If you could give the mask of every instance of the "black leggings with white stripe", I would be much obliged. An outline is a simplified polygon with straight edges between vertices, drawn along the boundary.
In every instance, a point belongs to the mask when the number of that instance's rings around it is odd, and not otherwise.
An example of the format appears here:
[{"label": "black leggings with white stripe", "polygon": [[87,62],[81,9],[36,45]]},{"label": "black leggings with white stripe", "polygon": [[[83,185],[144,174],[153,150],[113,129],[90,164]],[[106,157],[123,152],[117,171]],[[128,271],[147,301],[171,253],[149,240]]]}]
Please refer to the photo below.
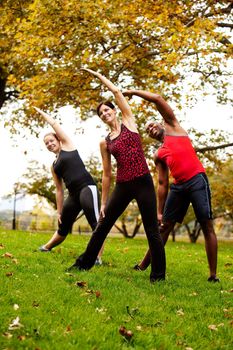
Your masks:
[{"label": "black leggings with white stripe", "polygon": [[97,224],[99,217],[99,194],[96,185],[90,185],[85,187],[80,191],[76,193],[69,193],[69,194],[65,201],[62,209],[61,218],[62,223],[58,226],[58,234],[62,236],[67,236],[67,234],[71,232],[74,223],[79,213],[83,210],[86,218],[93,231]]},{"label": "black leggings with white stripe", "polygon": [[122,183],[117,183],[106,207],[105,213],[105,217],[100,219],[96,228],[94,231],[86,249],[84,253],[77,258],[75,265],[82,269],[90,269],[94,264],[99,251],[104,241],[117,219],[124,211],[130,202],[134,199],[136,200],[140,211],[151,254],[151,272],[150,279],[165,279],[165,274],[166,264],[164,247],[161,236],[158,229],[157,216],[156,197],[153,183],[150,173],[132,180]]}]

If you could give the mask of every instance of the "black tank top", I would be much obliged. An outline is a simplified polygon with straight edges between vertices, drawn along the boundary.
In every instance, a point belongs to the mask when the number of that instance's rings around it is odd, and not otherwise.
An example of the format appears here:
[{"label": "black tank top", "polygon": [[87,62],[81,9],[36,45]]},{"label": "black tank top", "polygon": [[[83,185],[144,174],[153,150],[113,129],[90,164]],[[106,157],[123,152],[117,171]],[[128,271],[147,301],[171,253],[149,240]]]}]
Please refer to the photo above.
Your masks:
[{"label": "black tank top", "polygon": [[67,151],[61,150],[57,159],[53,164],[53,168],[55,173],[58,177],[63,179],[66,187],[71,193],[75,191],[76,192],[89,185],[96,185],[92,177],[86,169],[84,164],[77,150],[71,151]]}]

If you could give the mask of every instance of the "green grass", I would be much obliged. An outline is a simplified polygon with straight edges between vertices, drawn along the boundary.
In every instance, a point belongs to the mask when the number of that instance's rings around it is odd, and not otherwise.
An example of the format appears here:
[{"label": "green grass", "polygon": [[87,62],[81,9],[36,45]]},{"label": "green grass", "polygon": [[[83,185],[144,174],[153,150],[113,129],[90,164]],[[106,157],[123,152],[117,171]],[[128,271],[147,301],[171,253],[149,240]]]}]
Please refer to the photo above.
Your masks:
[{"label": "green grass", "polygon": [[[149,269],[143,273],[132,270],[133,265],[139,261],[148,247],[145,239],[136,238],[132,240],[111,237],[107,239],[103,259],[105,264],[99,267],[95,267],[89,271],[66,273],[65,269],[73,263],[76,255],[83,251],[89,239],[87,236],[69,236],[65,242],[50,253],[37,252],[37,247],[46,241],[50,236],[45,234],[5,231],[0,231],[1,278],[0,299],[1,306],[0,319],[0,349],[14,350],[19,349],[41,350],[72,349],[110,350],[121,349],[194,349],[232,349],[232,315],[233,311],[232,290],[233,243],[219,242],[218,274],[222,283],[207,283],[208,272],[204,243],[191,244],[186,242],[168,243],[166,247],[167,261],[167,281],[151,285],[149,281]],[[132,339],[127,339],[118,332],[121,325],[133,333]],[[18,315],[21,327],[9,331],[9,326]],[[76,285],[78,281],[87,283],[82,288]],[[9,258],[6,253],[13,254]],[[15,303],[19,308],[15,309]]]}]

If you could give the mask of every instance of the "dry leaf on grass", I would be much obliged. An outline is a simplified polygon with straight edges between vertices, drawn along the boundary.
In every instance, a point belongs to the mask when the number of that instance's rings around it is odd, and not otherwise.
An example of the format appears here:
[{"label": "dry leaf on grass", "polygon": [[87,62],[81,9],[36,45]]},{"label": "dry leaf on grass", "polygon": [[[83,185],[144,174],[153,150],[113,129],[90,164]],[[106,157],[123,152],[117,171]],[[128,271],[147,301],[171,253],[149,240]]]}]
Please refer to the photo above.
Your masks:
[{"label": "dry leaf on grass", "polygon": [[14,304],[13,307],[14,310],[18,310],[19,309],[19,305],[18,304]]},{"label": "dry leaf on grass", "polygon": [[24,335],[20,335],[16,338],[21,341],[22,341],[26,339],[26,336]]},{"label": "dry leaf on grass", "polygon": [[75,285],[78,287],[82,288],[87,287],[87,282],[85,281],[79,281],[75,282]]},{"label": "dry leaf on grass", "polygon": [[178,311],[177,309],[177,315],[181,316],[185,316],[184,315],[183,309],[179,309]]},{"label": "dry leaf on grass", "polygon": [[122,326],[119,328],[119,332],[125,339],[130,340],[131,340],[132,336],[133,336],[133,332],[131,330],[127,330],[124,326]]},{"label": "dry leaf on grass", "polygon": [[10,330],[14,330],[22,327],[24,326],[19,322],[20,320],[18,316],[12,321],[13,322],[9,325],[8,329]]},{"label": "dry leaf on grass", "polygon": [[8,272],[7,271],[6,276],[9,277],[13,276],[13,272]]},{"label": "dry leaf on grass", "polygon": [[8,252],[7,252],[2,255],[2,256],[6,258],[13,258],[13,254],[12,254]]},{"label": "dry leaf on grass", "polygon": [[216,325],[210,325],[209,324],[208,329],[215,331],[219,330],[218,329]]},{"label": "dry leaf on grass", "polygon": [[8,332],[4,332],[2,335],[5,337],[9,339],[13,337],[13,335],[12,334]]},{"label": "dry leaf on grass", "polygon": [[101,295],[100,291],[95,291],[96,298],[99,298]]}]

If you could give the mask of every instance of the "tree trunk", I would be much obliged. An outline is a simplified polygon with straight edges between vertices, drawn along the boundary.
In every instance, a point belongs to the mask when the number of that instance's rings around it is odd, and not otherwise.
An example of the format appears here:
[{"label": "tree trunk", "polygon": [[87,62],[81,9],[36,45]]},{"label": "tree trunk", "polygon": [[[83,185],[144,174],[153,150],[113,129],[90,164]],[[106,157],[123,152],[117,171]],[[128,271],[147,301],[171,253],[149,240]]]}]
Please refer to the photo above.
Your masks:
[{"label": "tree trunk", "polygon": [[196,219],[195,222],[193,230],[191,231],[188,225],[189,224],[185,224],[185,226],[187,230],[189,237],[191,243],[196,243],[197,240],[199,236],[201,231],[201,227],[198,221]]}]

